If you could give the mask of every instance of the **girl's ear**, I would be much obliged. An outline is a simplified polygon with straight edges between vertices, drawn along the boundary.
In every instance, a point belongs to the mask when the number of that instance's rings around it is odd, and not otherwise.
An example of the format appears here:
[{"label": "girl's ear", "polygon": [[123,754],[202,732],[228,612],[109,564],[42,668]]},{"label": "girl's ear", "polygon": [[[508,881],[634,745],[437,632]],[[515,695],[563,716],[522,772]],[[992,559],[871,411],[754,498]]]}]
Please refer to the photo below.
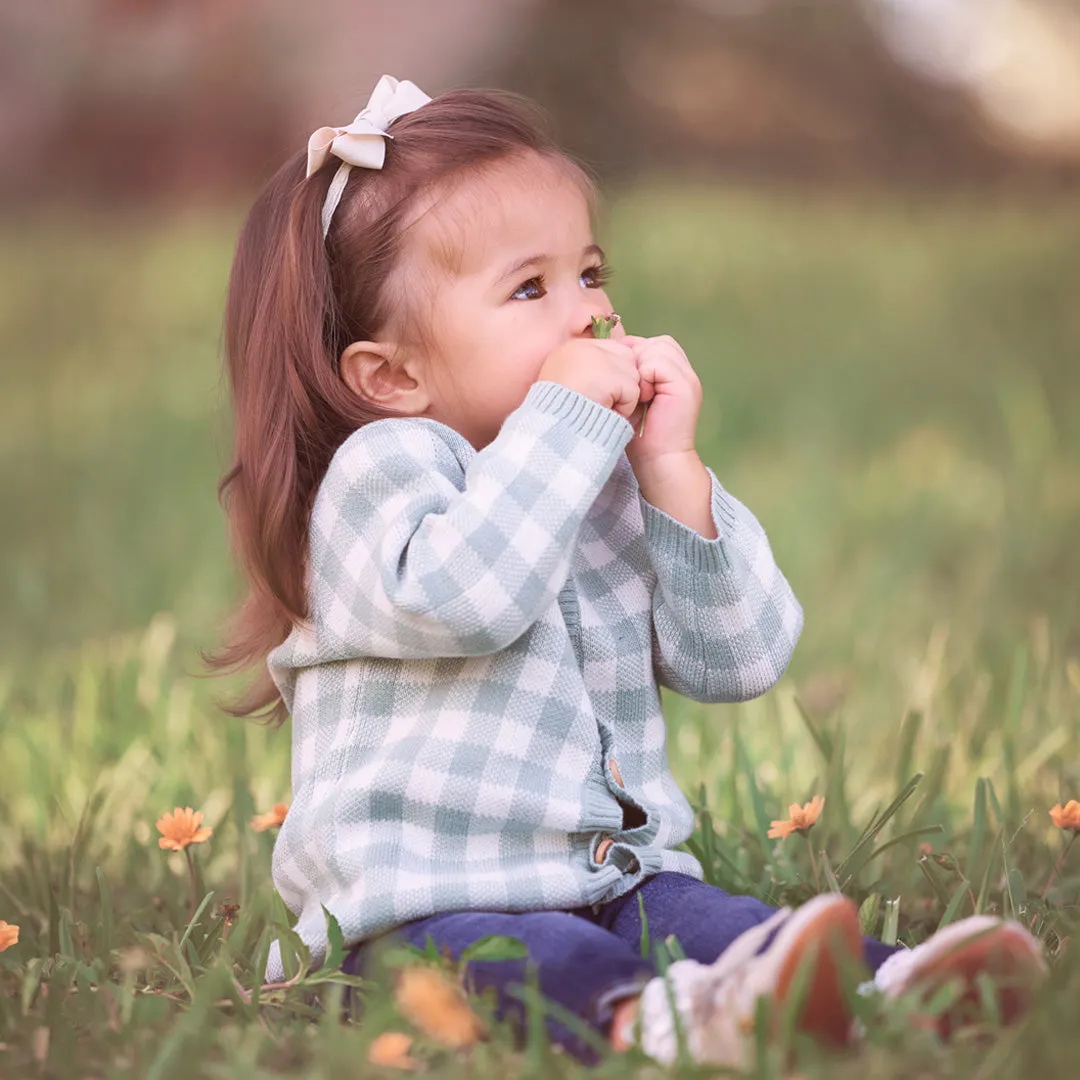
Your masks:
[{"label": "girl's ear", "polygon": [[375,404],[406,415],[422,415],[431,402],[422,384],[412,375],[406,362],[395,363],[396,346],[388,343],[364,341],[352,343],[344,350],[340,359],[340,371],[342,379],[354,394]]}]

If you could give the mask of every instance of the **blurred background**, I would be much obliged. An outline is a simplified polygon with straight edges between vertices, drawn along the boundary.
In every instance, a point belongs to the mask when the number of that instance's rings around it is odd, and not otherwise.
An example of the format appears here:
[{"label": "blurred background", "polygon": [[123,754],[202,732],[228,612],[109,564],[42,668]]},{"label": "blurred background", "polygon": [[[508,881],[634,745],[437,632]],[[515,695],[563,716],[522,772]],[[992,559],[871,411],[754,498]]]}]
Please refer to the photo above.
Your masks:
[{"label": "blurred background", "polygon": [[[710,881],[776,903],[799,901],[829,885],[818,866],[850,877],[867,930],[914,943],[950,919],[978,909],[1020,915],[1056,948],[1080,915],[1080,865],[1050,806],[1080,797],[1080,0],[0,0],[0,923],[20,925],[18,945],[0,955],[0,1074],[335,1077],[353,1069],[364,1044],[311,1025],[307,990],[292,1008],[218,1008],[225,984],[210,959],[232,924],[224,905],[193,932],[185,854],[161,852],[155,823],[166,809],[191,805],[214,831],[193,860],[215,906],[235,900],[255,920],[236,926],[227,946],[254,957],[262,918],[285,919],[270,887],[271,835],[250,828],[254,814],[290,800],[290,734],[227,717],[218,704],[238,680],[206,680],[200,652],[219,644],[225,621],[242,596],[215,487],[231,456],[220,334],[228,273],[240,222],[259,187],[321,126],[347,124],[381,73],[433,93],[459,86],[502,86],[533,96],[549,113],[560,139],[598,175],[604,192],[599,237],[614,267],[614,306],[636,334],[672,333],[685,347],[704,388],[699,453],[737,497],[753,508],[805,610],[805,629],[789,671],[775,692],[741,705],[702,705],[664,692],[673,775],[700,812],[694,840]],[[968,1039],[980,1076],[1074,1075],[1077,966],[1006,1055]],[[851,1058],[851,1076],[972,1075],[925,1044],[931,1057],[903,1056],[891,1025],[878,1054]],[[809,843],[768,840],[769,819],[822,793],[827,805]]]},{"label": "blurred background", "polygon": [[[1080,6],[1072,0],[383,0],[52,0],[47,4],[2,0],[0,14],[0,696],[7,722],[77,703],[80,670],[113,654],[170,655],[192,673],[240,593],[214,488],[230,454],[227,397],[218,372],[223,296],[236,232],[254,192],[317,126],[349,122],[383,71],[413,80],[431,94],[456,86],[506,86],[539,100],[565,144],[600,175],[606,195],[602,232],[616,271],[611,293],[635,333],[675,333],[703,377],[702,453],[727,487],[757,512],[807,612],[806,631],[790,673],[795,689],[815,716],[845,708],[867,753],[906,709],[959,677],[978,717],[1005,695],[1020,652],[1048,665],[1080,654]],[[214,718],[211,693],[197,686],[194,708]]]}]

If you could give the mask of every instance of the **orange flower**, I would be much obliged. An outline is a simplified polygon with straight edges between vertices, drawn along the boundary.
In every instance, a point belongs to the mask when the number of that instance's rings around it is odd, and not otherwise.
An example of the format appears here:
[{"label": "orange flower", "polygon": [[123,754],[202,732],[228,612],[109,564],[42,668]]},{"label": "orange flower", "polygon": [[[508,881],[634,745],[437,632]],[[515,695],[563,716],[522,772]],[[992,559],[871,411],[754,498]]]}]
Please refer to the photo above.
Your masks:
[{"label": "orange flower", "polygon": [[429,1037],[445,1046],[459,1048],[471,1045],[483,1037],[485,1033],[480,1019],[472,1010],[462,989],[445,974],[434,967],[425,965],[414,965],[401,970],[396,989],[396,1000],[401,1013]]},{"label": "orange flower", "polygon": [[419,1063],[408,1055],[413,1038],[403,1033],[391,1031],[381,1034],[374,1039],[369,1048],[368,1057],[369,1062],[376,1065],[412,1071]]},{"label": "orange flower", "polygon": [[202,843],[212,835],[212,828],[200,827],[203,817],[202,811],[195,812],[191,807],[181,808],[177,807],[172,813],[165,813],[156,823],[156,827],[162,835],[158,842],[160,848],[180,851],[195,843]]},{"label": "orange flower", "polygon": [[1056,804],[1049,812],[1055,826],[1061,829],[1071,831],[1075,833],[1080,833],[1080,803],[1076,800],[1069,800],[1063,807],[1061,803]]},{"label": "orange flower", "polygon": [[825,800],[822,796],[814,796],[812,800],[802,807],[797,804],[791,804],[789,808],[790,820],[775,820],[770,823],[769,838],[783,839],[795,832],[805,835],[818,819],[823,808]]},{"label": "orange flower", "polygon": [[288,805],[284,803],[276,803],[269,812],[253,816],[250,823],[253,830],[260,832],[279,827],[283,824],[288,810]]},{"label": "orange flower", "polygon": [[0,952],[4,951],[18,942],[19,936],[19,926],[8,924],[7,922],[0,920]]}]

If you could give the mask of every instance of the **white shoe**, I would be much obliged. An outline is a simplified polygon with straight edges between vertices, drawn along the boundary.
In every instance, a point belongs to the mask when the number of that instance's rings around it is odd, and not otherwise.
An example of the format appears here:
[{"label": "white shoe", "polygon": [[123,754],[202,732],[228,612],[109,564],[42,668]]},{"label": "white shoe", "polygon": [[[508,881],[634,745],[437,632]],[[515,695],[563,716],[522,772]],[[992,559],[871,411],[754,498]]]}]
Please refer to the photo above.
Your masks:
[{"label": "white shoe", "polygon": [[1035,992],[1044,979],[1048,970],[1041,943],[1019,923],[979,914],[949,926],[914,948],[895,953],[886,960],[874,975],[874,983],[888,999],[917,994],[918,1001],[926,1001],[949,982],[958,983],[958,998],[935,1020],[929,1017],[929,1026],[936,1025],[941,1038],[947,1038],[959,1027],[979,1017],[981,1000],[979,977],[988,975],[996,991],[996,1010],[1002,1024],[1009,1024],[1020,1018],[1029,1008]]},{"label": "white shoe", "polygon": [[[745,932],[710,966],[687,960],[670,965],[664,977],[651,980],[642,993],[638,1014],[641,1050],[666,1065],[676,1061],[678,1045],[668,1000],[669,983],[690,1058],[699,1063],[739,1067],[749,1064],[758,998],[767,997],[775,1003],[774,1017],[779,1018],[784,1004],[794,987],[801,990],[802,1000],[795,1023],[796,1029],[835,1044],[847,1043],[853,1019],[844,988],[848,975],[862,970],[864,949],[857,911],[850,901],[837,894],[819,895],[795,911],[782,909],[766,922]],[[776,936],[765,952],[758,952],[773,931]]]}]

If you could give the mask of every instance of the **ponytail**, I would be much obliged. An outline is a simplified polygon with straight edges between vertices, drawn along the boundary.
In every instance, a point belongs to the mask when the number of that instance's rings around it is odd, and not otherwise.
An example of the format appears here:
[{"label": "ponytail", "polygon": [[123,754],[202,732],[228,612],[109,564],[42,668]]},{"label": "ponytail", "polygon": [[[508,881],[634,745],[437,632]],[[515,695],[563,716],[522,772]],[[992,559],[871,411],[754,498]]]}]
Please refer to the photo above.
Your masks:
[{"label": "ponytail", "polygon": [[[233,550],[248,575],[248,596],[234,618],[227,644],[205,658],[211,668],[225,673],[243,669],[260,660],[286,637],[293,622],[306,618],[305,574],[308,520],[315,491],[336,449],[352,431],[385,413],[350,393],[335,373],[335,359],[327,348],[327,328],[339,323],[320,218],[326,183],[304,182],[304,162],[298,156],[281,168],[256,202],[240,234],[226,299],[225,352],[235,417],[233,464],[219,484],[219,496],[229,516]],[[279,724],[286,716],[269,672],[263,669],[243,696],[223,707],[234,716],[255,715]]]}]

